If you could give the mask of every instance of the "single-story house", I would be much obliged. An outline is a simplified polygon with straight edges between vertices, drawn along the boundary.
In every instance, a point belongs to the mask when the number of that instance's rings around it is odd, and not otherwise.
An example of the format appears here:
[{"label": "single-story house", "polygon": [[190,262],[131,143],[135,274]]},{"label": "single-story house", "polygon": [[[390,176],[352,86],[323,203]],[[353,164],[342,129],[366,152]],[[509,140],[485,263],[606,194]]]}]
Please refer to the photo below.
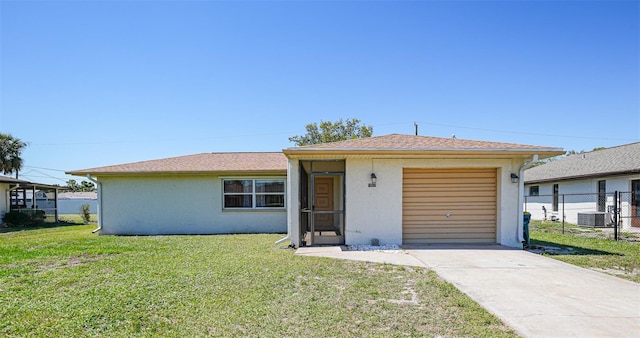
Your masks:
[{"label": "single-story house", "polygon": [[388,244],[457,243],[497,243],[514,247],[522,247],[522,230],[523,182],[520,178],[525,167],[537,159],[564,154],[560,148],[446,138],[394,134],[390,135],[285,149],[282,153],[210,153],[73,171],[68,174],[86,176],[98,183],[99,230],[103,234],[196,234],[270,232],[287,232],[287,239],[294,245]]},{"label": "single-story house", "polygon": [[206,153],[80,170],[68,172],[73,175],[87,176],[96,183],[98,196],[98,223],[101,234],[147,235],[164,234],[274,233],[286,232],[287,220],[285,194],[287,159],[281,152],[265,153]]},{"label": "single-story house", "polygon": [[610,221],[609,214],[614,206],[614,192],[620,192],[619,205],[622,228],[640,227],[640,142],[572,155],[526,170],[524,174],[526,202],[526,208],[534,219],[544,219],[546,209],[547,219],[553,218],[581,225],[594,225],[606,226]]},{"label": "single-story house", "polygon": [[[6,213],[12,210],[30,210],[37,209],[42,210],[47,214],[52,216],[54,221],[58,221],[58,215],[57,207],[58,199],[58,192],[61,187],[53,185],[43,184],[4,176],[0,176],[0,225]],[[36,196],[35,200],[32,196]]]}]

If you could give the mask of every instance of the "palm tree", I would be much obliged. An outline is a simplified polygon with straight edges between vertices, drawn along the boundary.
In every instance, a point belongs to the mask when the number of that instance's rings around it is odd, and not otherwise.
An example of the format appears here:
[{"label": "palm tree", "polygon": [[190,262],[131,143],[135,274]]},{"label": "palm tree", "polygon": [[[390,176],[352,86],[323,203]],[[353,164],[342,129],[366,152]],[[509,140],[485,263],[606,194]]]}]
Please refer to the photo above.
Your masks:
[{"label": "palm tree", "polygon": [[22,170],[23,160],[21,157],[22,150],[27,146],[27,143],[9,134],[0,133],[0,170],[4,174],[10,174],[14,172],[16,173],[16,178],[18,178],[18,173],[21,168]]}]

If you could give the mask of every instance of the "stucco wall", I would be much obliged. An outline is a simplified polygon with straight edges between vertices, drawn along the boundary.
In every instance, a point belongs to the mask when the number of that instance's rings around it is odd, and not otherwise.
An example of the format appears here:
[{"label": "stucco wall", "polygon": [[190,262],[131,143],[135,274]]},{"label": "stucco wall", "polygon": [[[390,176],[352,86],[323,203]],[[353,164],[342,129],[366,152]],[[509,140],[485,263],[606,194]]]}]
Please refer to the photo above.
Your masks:
[{"label": "stucco wall", "polygon": [[212,176],[163,176],[159,177],[99,177],[102,187],[102,234],[142,234],[146,235],[165,234],[209,234],[232,233],[281,233],[287,231],[286,210],[263,210],[231,211],[222,209],[222,195],[221,178]]},{"label": "stucco wall", "polygon": [[[347,158],[345,174],[346,186],[345,197],[346,201],[345,242],[350,245],[371,243],[371,239],[376,238],[383,244],[402,244],[402,184],[403,168],[497,168],[497,241],[503,245],[521,247],[518,232],[519,207],[518,196],[518,185],[510,182],[510,173],[517,173],[523,161],[506,159],[464,159],[456,160],[434,159],[367,159]],[[299,212],[296,192],[290,192],[290,205],[297,207],[289,210],[290,231],[294,245],[298,245]],[[289,186],[294,187],[298,185],[298,161],[292,158],[289,169]],[[368,187],[372,171],[377,175],[377,187]]]}]

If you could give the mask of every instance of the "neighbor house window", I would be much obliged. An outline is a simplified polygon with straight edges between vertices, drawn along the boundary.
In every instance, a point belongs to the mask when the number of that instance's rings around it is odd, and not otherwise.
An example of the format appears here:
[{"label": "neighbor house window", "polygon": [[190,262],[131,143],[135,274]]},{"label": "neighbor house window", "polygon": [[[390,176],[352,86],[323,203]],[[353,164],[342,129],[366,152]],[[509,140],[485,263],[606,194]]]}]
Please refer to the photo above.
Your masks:
[{"label": "neighbor house window", "polygon": [[559,185],[557,184],[553,184],[553,211],[556,212],[558,211],[559,207]]},{"label": "neighbor house window", "polygon": [[285,207],[285,179],[223,179],[223,208],[228,209],[281,209]]},{"label": "neighbor house window", "polygon": [[598,181],[598,198],[597,211],[602,212],[604,212],[606,208],[606,180],[602,180]]},{"label": "neighbor house window", "polygon": [[539,186],[530,186],[529,189],[529,196],[539,196]]}]

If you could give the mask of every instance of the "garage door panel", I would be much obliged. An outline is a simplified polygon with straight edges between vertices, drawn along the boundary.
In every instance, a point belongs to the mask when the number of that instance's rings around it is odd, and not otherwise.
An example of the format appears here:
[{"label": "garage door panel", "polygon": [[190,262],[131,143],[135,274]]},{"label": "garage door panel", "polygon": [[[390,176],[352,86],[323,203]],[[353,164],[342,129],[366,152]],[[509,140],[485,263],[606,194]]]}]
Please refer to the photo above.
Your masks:
[{"label": "garage door panel", "polygon": [[404,199],[406,200],[404,201],[410,204],[413,203],[434,203],[459,204],[464,203],[469,204],[486,202],[489,203],[496,197],[482,196],[467,196],[463,198],[451,197],[439,197],[435,196],[433,197],[411,198]]},{"label": "garage door panel", "polygon": [[491,244],[495,243],[495,238],[486,239],[474,238],[471,239],[459,238],[454,242],[453,242],[448,238],[444,239],[403,239],[403,244],[448,244],[452,243],[463,244]]},{"label": "garage door panel", "polygon": [[495,192],[493,185],[477,185],[469,186],[471,185],[460,184],[459,186],[453,187],[447,187],[425,186],[421,186],[405,187],[403,190],[403,194],[409,194],[422,195],[426,193],[431,194],[455,193],[461,190],[471,193],[474,192]]},{"label": "garage door panel", "polygon": [[409,178],[438,177],[459,177],[461,173],[465,176],[491,177],[491,173],[485,168],[475,168],[453,169],[451,168],[435,169],[406,168],[405,169],[406,171],[404,177]]},{"label": "garage door panel", "polygon": [[495,191],[491,190],[483,189],[485,190],[469,190],[447,191],[407,191],[402,194],[407,198],[411,198],[415,200],[423,199],[444,198],[461,198],[461,199],[473,197],[482,197],[495,198]]},{"label": "garage door panel", "polygon": [[494,211],[495,203],[491,201],[474,203],[475,204],[470,204],[464,201],[460,202],[460,201],[444,203],[441,201],[430,203],[412,203],[408,205],[403,205],[403,210],[436,210],[440,211],[445,210],[448,208],[452,210],[458,210],[458,212],[464,212],[464,210],[489,210],[493,213]]},{"label": "garage door panel", "polygon": [[493,229],[487,227],[485,222],[469,223],[471,222],[448,222],[446,225],[441,222],[431,222],[427,223],[423,222],[419,223],[415,223],[409,223],[405,226],[403,231],[407,233],[413,233],[420,230],[420,229],[424,229],[424,231],[428,231],[428,229],[446,229],[469,228],[482,228],[487,229],[487,231],[493,232]]},{"label": "garage door panel", "polygon": [[422,226],[416,225],[412,226],[408,226],[405,231],[408,233],[420,234],[421,233],[479,233],[493,233],[493,231],[481,225],[467,224],[453,227],[431,226]]},{"label": "garage door panel", "polygon": [[473,238],[482,239],[493,239],[494,237],[492,233],[449,233],[444,232],[440,233],[433,232],[431,233],[424,233],[422,234],[418,233],[413,235],[411,239],[421,239],[425,240],[436,239],[442,239],[451,238],[452,235],[454,235],[459,239],[475,239]]},{"label": "garage door panel", "polygon": [[443,224],[443,226],[447,224],[451,224],[455,222],[476,222],[480,221],[487,222],[494,222],[496,219],[495,215],[480,214],[476,215],[468,214],[470,215],[460,215],[452,216],[448,217],[444,215],[415,214],[410,215],[405,215],[404,218],[405,222],[439,222]]},{"label": "garage door panel", "polygon": [[404,218],[406,222],[407,221],[418,220],[416,221],[422,220],[426,221],[437,220],[442,222],[465,221],[475,221],[486,220],[490,221],[495,220],[495,214],[486,213],[486,211],[480,212],[476,214],[469,212],[465,214],[458,213],[454,215],[448,217],[444,214],[438,213],[436,214],[428,212],[421,212],[418,210],[410,213],[405,214]]},{"label": "garage door panel", "polygon": [[448,208],[452,210],[456,210],[455,215],[476,214],[495,214],[495,210],[491,209],[491,206],[474,206],[462,205],[463,209],[457,208],[454,206],[439,203],[438,205],[423,204],[420,206],[407,206],[403,208],[404,214],[407,215],[411,215],[415,213],[420,214],[427,213],[436,214],[440,214],[444,210]]},{"label": "garage door panel", "polygon": [[409,244],[426,243],[495,243],[497,212],[496,205],[497,169],[403,169],[403,243]]}]

